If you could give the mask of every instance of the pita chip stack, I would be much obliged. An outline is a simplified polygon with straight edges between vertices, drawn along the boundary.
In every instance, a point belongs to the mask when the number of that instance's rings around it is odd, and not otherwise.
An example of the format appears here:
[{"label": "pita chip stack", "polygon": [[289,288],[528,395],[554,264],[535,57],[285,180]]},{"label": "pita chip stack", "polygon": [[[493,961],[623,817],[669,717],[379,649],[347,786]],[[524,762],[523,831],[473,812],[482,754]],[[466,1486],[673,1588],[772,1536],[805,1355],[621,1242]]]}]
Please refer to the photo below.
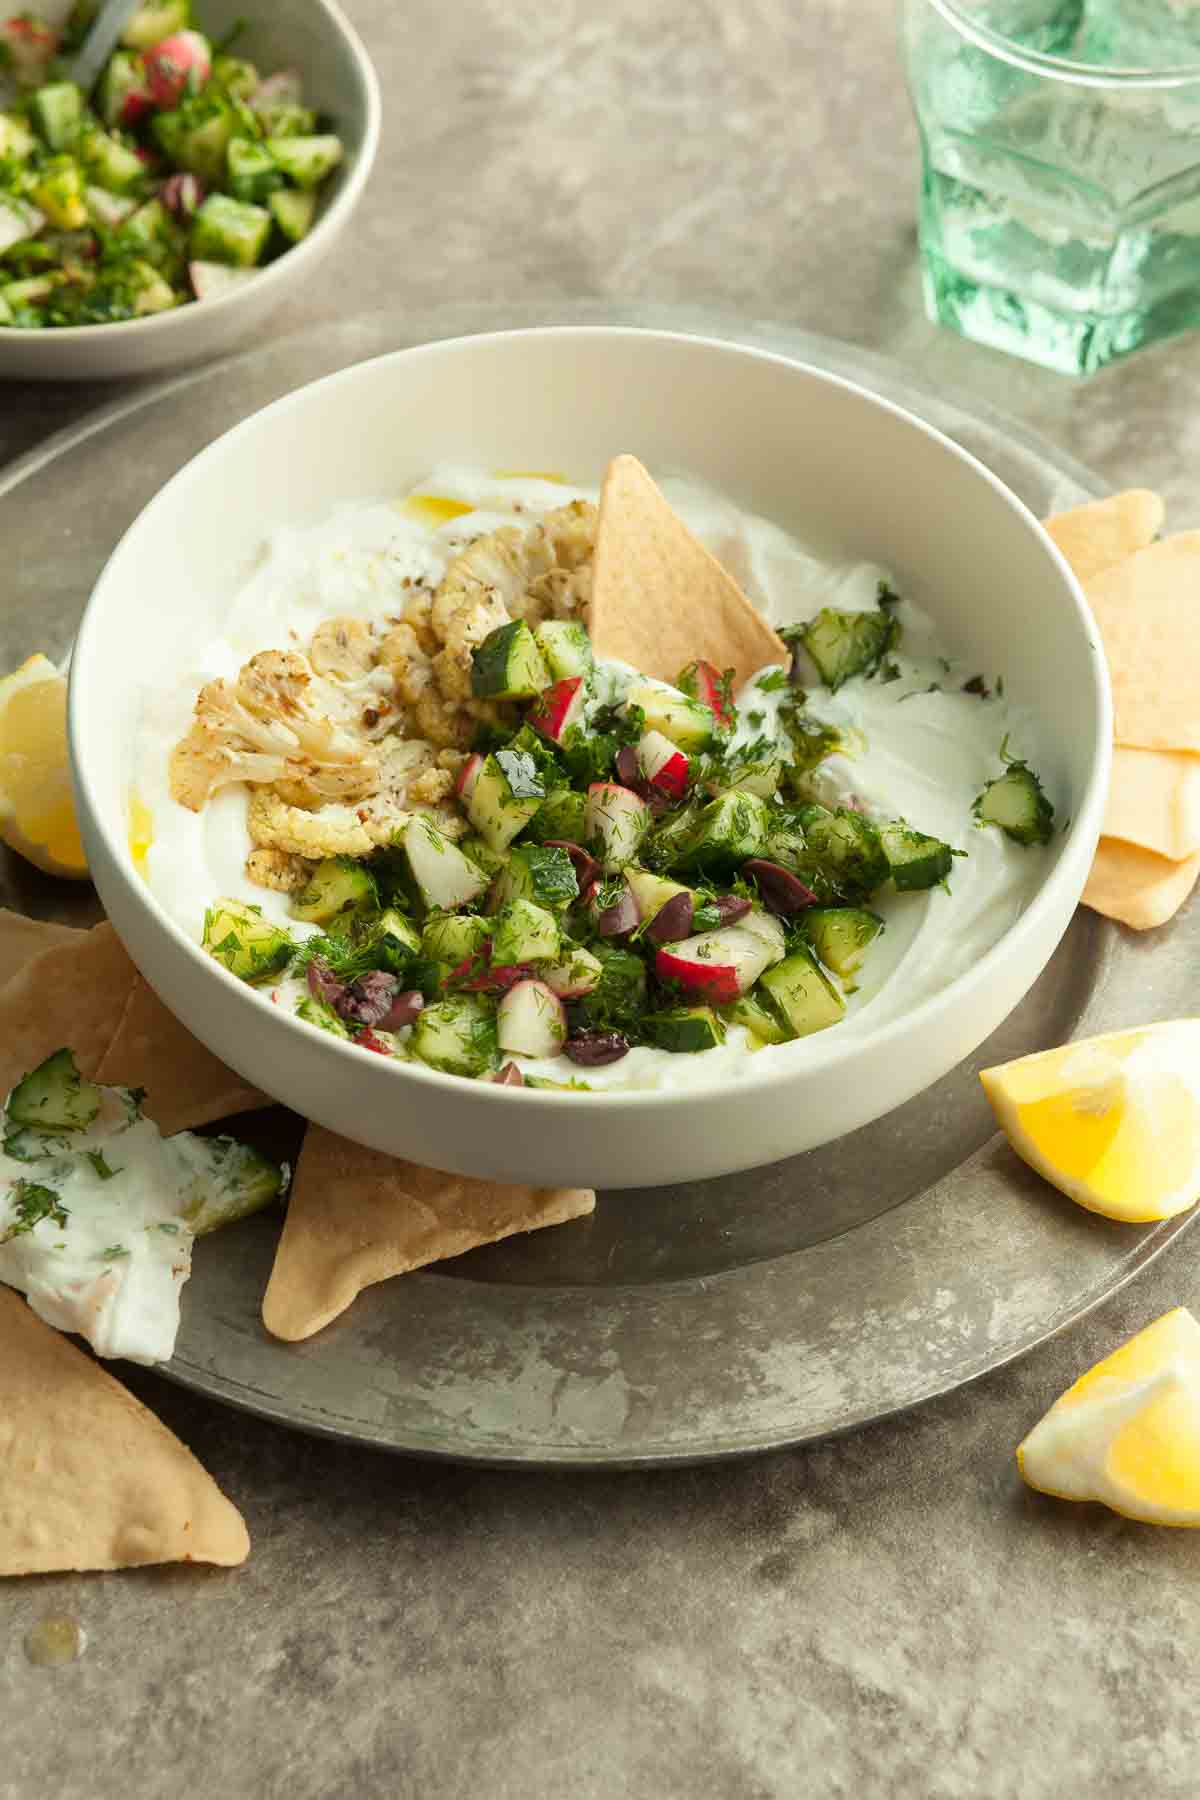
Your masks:
[{"label": "pita chip stack", "polygon": [[263,1322],[273,1335],[291,1341],[308,1338],[348,1308],[364,1287],[518,1233],[567,1222],[593,1212],[596,1198],[591,1190],[513,1186],[440,1173],[362,1147],[310,1124],[297,1163],[283,1231],[263,1304]]},{"label": "pita chip stack", "polygon": [[1139,931],[1167,923],[1186,902],[1200,876],[1200,532],[1187,532],[1154,541],[1164,519],[1161,499],[1142,490],[1132,490],[1049,519],[1045,526],[1081,580],[1101,634],[1113,687],[1115,745],[1110,793],[1100,843],[1082,901],[1090,907]]},{"label": "pita chip stack", "polygon": [[20,1296],[0,1287],[0,1576],[48,1572],[106,1570],[184,1560],[234,1566],[249,1555],[249,1539],[242,1517],[183,1444],[93,1360],[36,1317]]},{"label": "pita chip stack", "polygon": [[14,924],[16,915],[0,912],[0,977],[10,967],[17,949],[25,953],[0,990],[0,1095],[8,1092],[19,1078],[59,1047],[70,1044],[84,1077],[106,1083],[146,1088],[146,1113],[166,1136],[271,1103],[268,1097],[251,1087],[204,1048],[166,1008],[138,972],[107,921],[86,932],[28,921]]},{"label": "pita chip stack", "polygon": [[790,662],[790,652],[723,567],[678,518],[642,464],[632,455],[620,455],[610,463],[602,487],[596,536],[588,630],[596,657],[624,661],[648,675],[673,684],[683,669],[701,657],[722,673],[732,668],[738,686],[766,665]]}]

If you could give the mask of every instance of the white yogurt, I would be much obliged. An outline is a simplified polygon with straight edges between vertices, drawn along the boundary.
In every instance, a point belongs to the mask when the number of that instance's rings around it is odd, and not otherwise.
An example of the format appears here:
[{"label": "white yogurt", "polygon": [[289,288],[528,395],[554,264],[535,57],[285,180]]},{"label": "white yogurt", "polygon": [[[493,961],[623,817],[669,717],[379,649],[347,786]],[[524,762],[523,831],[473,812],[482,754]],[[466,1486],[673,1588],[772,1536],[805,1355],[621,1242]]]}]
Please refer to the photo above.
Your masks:
[{"label": "white yogurt", "polygon": [[[1044,853],[1016,845],[996,830],[975,827],[972,804],[987,781],[1001,772],[1001,741],[1036,764],[1039,750],[1030,719],[1001,699],[965,694],[962,684],[981,671],[945,662],[929,617],[906,597],[896,612],[903,632],[896,681],[852,680],[835,696],[816,684],[809,689],[808,710],[863,746],[821,765],[833,799],[854,796],[869,814],[900,818],[968,853],[956,860],[949,890],[877,898],[887,928],[872,947],[838,1034],[861,1034],[907,1011],[969,969],[1011,927],[1044,878]],[[260,566],[234,603],[225,632],[207,647],[170,695],[148,698],[139,735],[137,788],[154,821],[146,878],[163,907],[198,940],[206,906],[220,896],[251,901],[299,935],[285,896],[255,886],[245,875],[247,793],[243,787],[226,788],[197,815],[173,802],[168,789],[168,753],[188,727],[199,686],[218,675],[231,676],[257,650],[304,646],[321,621],[336,614],[382,619],[396,614],[413,582],[436,584],[452,557],[470,540],[503,524],[532,525],[557,506],[597,493],[536,478],[504,479],[456,466],[436,468],[416,491],[456,499],[474,509],[439,526],[427,525],[384,500],[343,507],[317,526],[281,530],[268,540]],[[802,623],[827,604],[851,609],[874,606],[883,568],[824,560],[768,520],[743,513],[689,481],[664,480],[663,490],[680,516],[728,567],[773,625]],[[807,1054],[806,1040],[748,1052],[746,1031],[732,1026],[723,1046],[698,1056],[639,1047],[608,1067],[578,1072],[566,1059],[524,1062],[527,1072],[563,1082],[578,1074],[593,1088],[674,1088],[732,1081],[794,1064]],[[753,680],[738,697],[744,741],[771,733],[783,695],[759,692]],[[291,983],[276,991],[275,1004],[291,1004]]]}]

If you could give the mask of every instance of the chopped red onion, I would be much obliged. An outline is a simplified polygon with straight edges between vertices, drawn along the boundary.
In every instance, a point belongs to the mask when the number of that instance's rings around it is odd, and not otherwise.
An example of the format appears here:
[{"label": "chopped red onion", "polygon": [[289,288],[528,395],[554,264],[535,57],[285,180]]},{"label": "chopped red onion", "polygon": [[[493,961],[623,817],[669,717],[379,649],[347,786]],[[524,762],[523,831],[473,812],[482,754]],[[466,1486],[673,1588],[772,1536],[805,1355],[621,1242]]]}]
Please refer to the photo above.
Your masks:
[{"label": "chopped red onion", "polygon": [[394,1032],[414,1023],[417,1017],[424,1008],[424,997],[419,990],[410,990],[395,995],[389,1011],[379,1022],[382,1029]]}]

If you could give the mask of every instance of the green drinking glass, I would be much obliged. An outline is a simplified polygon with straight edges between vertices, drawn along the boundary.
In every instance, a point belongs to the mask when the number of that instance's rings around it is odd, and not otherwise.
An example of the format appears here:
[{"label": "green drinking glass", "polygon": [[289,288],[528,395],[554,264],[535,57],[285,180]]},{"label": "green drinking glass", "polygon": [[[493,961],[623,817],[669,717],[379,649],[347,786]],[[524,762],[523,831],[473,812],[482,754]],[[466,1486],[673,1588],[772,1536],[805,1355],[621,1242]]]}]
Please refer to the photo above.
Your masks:
[{"label": "green drinking glass", "polygon": [[928,313],[967,337],[1062,372],[1086,374],[1143,345],[1200,324],[1200,0],[902,0],[902,35],[906,68],[921,138],[920,252]]}]

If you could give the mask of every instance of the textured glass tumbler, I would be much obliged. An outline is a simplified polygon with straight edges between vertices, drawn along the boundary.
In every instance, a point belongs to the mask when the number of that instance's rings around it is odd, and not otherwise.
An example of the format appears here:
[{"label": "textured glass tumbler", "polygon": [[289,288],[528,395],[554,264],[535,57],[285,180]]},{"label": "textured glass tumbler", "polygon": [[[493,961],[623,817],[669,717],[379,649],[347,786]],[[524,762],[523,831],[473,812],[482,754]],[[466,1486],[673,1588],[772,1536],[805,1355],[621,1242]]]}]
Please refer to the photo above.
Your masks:
[{"label": "textured glass tumbler", "polygon": [[1200,324],[1200,0],[902,0],[902,35],[907,74],[920,131],[922,158],[919,237],[927,311],[969,338],[1063,372],[1088,373],[1140,346]]}]

